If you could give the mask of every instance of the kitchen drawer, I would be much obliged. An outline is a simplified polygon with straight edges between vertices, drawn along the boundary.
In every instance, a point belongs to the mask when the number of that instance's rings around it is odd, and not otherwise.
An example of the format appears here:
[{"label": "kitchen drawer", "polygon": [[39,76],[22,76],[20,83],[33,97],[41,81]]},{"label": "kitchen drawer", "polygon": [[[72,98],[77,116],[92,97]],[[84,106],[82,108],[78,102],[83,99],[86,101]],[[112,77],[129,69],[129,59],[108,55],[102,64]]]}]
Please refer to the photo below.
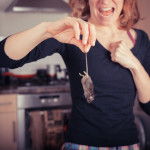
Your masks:
[{"label": "kitchen drawer", "polygon": [[17,106],[16,101],[16,97],[18,96],[14,94],[10,94],[8,95],[0,95],[0,113],[3,112],[9,112],[16,111]]}]

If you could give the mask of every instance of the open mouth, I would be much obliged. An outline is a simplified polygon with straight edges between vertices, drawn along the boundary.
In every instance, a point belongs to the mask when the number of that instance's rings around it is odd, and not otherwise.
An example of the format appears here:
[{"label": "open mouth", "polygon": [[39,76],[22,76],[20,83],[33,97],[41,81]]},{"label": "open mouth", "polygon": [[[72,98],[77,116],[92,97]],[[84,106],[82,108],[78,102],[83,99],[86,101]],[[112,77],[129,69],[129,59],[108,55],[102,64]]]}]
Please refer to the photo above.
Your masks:
[{"label": "open mouth", "polygon": [[115,9],[111,7],[112,8],[100,8],[99,11],[101,15],[101,16],[105,17],[109,17],[113,14]]}]

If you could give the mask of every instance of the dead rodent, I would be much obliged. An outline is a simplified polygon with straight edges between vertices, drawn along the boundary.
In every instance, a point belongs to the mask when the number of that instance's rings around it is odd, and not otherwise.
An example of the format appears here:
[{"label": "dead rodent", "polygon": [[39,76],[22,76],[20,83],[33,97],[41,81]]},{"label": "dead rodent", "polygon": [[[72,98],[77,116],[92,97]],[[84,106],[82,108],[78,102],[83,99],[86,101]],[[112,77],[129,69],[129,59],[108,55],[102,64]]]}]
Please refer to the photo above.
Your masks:
[{"label": "dead rodent", "polygon": [[84,71],[84,73],[85,75],[80,74],[80,76],[82,76],[81,82],[83,87],[84,93],[85,98],[86,98],[88,103],[92,102],[93,101],[95,97],[94,90],[94,86],[92,81],[89,75],[87,75],[89,74]]}]

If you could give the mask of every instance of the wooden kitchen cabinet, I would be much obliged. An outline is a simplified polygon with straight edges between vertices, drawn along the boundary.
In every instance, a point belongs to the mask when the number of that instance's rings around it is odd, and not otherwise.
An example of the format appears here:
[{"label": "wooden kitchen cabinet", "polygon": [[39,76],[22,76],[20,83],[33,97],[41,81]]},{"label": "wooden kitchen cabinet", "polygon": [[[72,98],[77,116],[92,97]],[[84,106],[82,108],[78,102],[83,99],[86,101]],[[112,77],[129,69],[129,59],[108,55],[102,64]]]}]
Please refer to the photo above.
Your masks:
[{"label": "wooden kitchen cabinet", "polygon": [[17,96],[13,94],[8,94],[10,95],[0,95],[0,150],[17,150],[17,118],[17,111],[16,100]]}]

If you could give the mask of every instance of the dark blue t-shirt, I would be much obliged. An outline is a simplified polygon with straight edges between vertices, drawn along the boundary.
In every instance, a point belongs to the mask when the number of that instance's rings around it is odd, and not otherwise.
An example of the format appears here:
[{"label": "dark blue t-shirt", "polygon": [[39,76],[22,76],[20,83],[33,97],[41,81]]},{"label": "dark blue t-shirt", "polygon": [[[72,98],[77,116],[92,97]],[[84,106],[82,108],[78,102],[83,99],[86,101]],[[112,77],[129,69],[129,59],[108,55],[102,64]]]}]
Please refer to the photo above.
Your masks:
[{"label": "dark blue t-shirt", "polygon": [[[25,64],[45,57],[54,53],[59,53],[62,57],[65,63],[68,70],[70,81],[71,92],[72,98],[72,112],[68,130],[65,141],[85,145],[106,147],[129,145],[133,144],[138,142],[138,137],[136,128],[134,122],[133,107],[136,93],[136,89],[134,81],[131,72],[117,63],[111,61],[110,52],[108,51],[97,41],[95,46],[91,48],[88,54],[88,58],[89,74],[94,84],[94,90],[96,95],[95,100],[91,103],[87,103],[84,94],[81,82],[82,77],[78,75],[86,70],[85,59],[85,54],[81,52],[79,48],[73,45],[61,43],[53,39],[48,39],[41,43],[36,47],[26,56],[20,60],[16,61],[8,58],[4,51],[5,39],[0,44],[0,67],[15,68],[19,67]],[[148,37],[146,33],[140,30],[136,30],[137,34],[137,38],[135,46],[131,50],[136,57],[137,57],[150,76],[150,43]],[[146,112],[150,114],[150,102],[146,104],[140,103],[142,107]]]}]

